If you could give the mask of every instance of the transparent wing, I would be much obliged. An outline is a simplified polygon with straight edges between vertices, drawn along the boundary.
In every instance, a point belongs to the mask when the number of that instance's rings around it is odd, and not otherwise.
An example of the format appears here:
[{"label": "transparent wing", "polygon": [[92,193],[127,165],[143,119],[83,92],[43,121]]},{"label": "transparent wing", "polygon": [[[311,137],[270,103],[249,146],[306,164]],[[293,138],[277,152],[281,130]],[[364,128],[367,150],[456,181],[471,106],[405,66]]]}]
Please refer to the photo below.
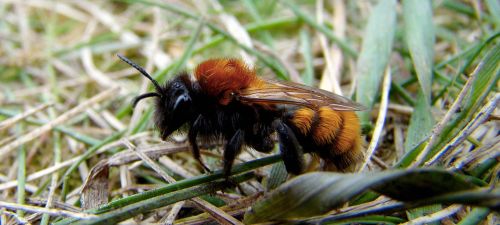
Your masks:
[{"label": "transparent wing", "polygon": [[335,110],[342,111],[352,111],[365,110],[366,108],[360,104],[342,96],[323,90],[295,83],[273,80],[263,79],[263,84],[257,87],[247,88],[240,93],[238,97],[241,102],[250,104],[255,103],[284,104],[302,106],[310,108],[317,108],[327,106]]}]

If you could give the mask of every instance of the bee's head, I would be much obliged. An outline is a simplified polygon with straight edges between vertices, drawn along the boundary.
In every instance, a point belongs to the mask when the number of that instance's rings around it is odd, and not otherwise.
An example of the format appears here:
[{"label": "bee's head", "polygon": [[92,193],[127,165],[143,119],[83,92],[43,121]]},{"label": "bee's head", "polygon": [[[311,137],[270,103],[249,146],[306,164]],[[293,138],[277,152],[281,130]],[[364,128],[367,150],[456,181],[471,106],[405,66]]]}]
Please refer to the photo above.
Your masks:
[{"label": "bee's head", "polygon": [[156,125],[160,131],[162,140],[164,140],[173,132],[178,129],[190,119],[193,111],[193,105],[191,93],[191,82],[187,74],[182,74],[172,79],[164,86],[160,86],[157,81],[152,78],[145,70],[130,60],[118,54],[119,58],[138,70],[138,71],[152,82],[155,88],[155,92],[145,93],[134,98],[133,103],[134,108],[140,100],[150,97],[156,97],[155,120]]}]

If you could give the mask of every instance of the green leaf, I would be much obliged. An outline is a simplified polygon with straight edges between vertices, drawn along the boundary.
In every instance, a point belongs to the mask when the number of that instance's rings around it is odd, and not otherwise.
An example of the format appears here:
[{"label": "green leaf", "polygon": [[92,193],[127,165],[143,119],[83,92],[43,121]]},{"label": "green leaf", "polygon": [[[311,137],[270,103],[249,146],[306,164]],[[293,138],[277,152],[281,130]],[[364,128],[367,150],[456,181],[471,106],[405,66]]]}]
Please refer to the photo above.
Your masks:
[{"label": "green leaf", "polygon": [[424,1],[418,0],[405,0],[403,3],[403,8],[405,37],[418,79],[424,95],[427,100],[431,100],[431,91],[432,73],[434,53],[434,46],[435,38],[434,27],[432,19],[432,3],[428,0]]},{"label": "green leaf", "polygon": [[[214,182],[184,189],[151,198],[108,212],[101,214],[97,218],[93,219],[76,221],[77,222],[71,222],[71,224],[115,224],[119,222],[133,217],[142,213],[145,213],[152,210],[167,206],[180,201],[212,193],[217,190],[221,190],[227,187],[227,181],[216,181]],[[233,177],[234,181],[239,183],[250,179],[254,177],[253,173],[249,172],[239,176]],[[62,222],[58,224],[69,224]]]},{"label": "green leaf", "polygon": [[[355,100],[371,109],[379,92],[379,88],[383,75],[384,71],[388,64],[391,52],[395,32],[396,22],[396,2],[393,0],[381,0],[374,8],[370,16],[366,27],[360,55],[358,59],[356,69],[358,77],[358,81]],[[369,126],[370,122],[370,110],[358,112],[363,127]]]},{"label": "green leaf", "polygon": [[476,186],[461,175],[443,170],[433,169],[416,169],[414,170],[397,170],[374,173],[356,174],[347,174],[324,172],[307,173],[291,180],[273,191],[265,198],[255,204],[245,216],[244,223],[255,223],[268,221],[321,215],[342,205],[365,191],[372,190],[397,200],[408,201],[421,201],[428,198],[437,197],[447,194],[454,193],[475,188]]},{"label": "green leaf", "polygon": [[423,93],[419,92],[416,104],[417,104],[411,117],[411,118],[404,146],[405,153],[413,149],[419,145],[423,141],[430,136],[431,131],[434,125],[435,125],[435,121],[432,115],[431,110],[430,104],[429,104],[427,99]]}]

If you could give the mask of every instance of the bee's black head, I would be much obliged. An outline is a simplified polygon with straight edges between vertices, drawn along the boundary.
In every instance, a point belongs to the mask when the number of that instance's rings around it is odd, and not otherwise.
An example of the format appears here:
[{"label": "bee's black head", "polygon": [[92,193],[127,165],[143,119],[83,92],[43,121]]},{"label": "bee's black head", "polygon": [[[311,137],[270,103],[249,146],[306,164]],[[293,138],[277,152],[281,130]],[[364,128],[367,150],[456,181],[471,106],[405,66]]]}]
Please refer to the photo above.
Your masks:
[{"label": "bee's black head", "polygon": [[155,121],[161,133],[162,139],[166,139],[171,133],[178,129],[192,117],[194,109],[193,108],[193,104],[191,86],[191,82],[187,74],[181,74],[168,82],[163,89],[162,96],[157,99],[156,102]]},{"label": "bee's black head", "polygon": [[157,81],[152,78],[144,69],[123,56],[118,55],[119,58],[138,70],[138,71],[152,82],[155,88],[155,92],[145,93],[134,98],[133,103],[134,107],[142,99],[150,97],[157,97],[156,101],[155,116],[155,122],[161,134],[161,138],[165,140],[171,133],[178,129],[192,117],[193,111],[193,103],[191,93],[192,91],[191,82],[187,74],[182,74],[172,79],[164,86],[160,86]]}]

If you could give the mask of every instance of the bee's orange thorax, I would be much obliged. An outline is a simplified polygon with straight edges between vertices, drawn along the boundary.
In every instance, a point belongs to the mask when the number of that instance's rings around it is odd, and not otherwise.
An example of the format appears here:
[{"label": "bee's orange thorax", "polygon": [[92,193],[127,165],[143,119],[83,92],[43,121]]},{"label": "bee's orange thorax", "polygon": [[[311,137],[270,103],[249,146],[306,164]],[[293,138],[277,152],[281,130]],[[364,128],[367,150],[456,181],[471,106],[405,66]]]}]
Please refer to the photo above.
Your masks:
[{"label": "bee's orange thorax", "polygon": [[228,104],[231,98],[230,93],[237,93],[241,90],[247,88],[252,85],[259,82],[254,69],[247,66],[243,61],[236,59],[209,59],[198,65],[195,71],[195,76],[201,87],[208,95],[218,98],[220,103],[224,105]]}]

